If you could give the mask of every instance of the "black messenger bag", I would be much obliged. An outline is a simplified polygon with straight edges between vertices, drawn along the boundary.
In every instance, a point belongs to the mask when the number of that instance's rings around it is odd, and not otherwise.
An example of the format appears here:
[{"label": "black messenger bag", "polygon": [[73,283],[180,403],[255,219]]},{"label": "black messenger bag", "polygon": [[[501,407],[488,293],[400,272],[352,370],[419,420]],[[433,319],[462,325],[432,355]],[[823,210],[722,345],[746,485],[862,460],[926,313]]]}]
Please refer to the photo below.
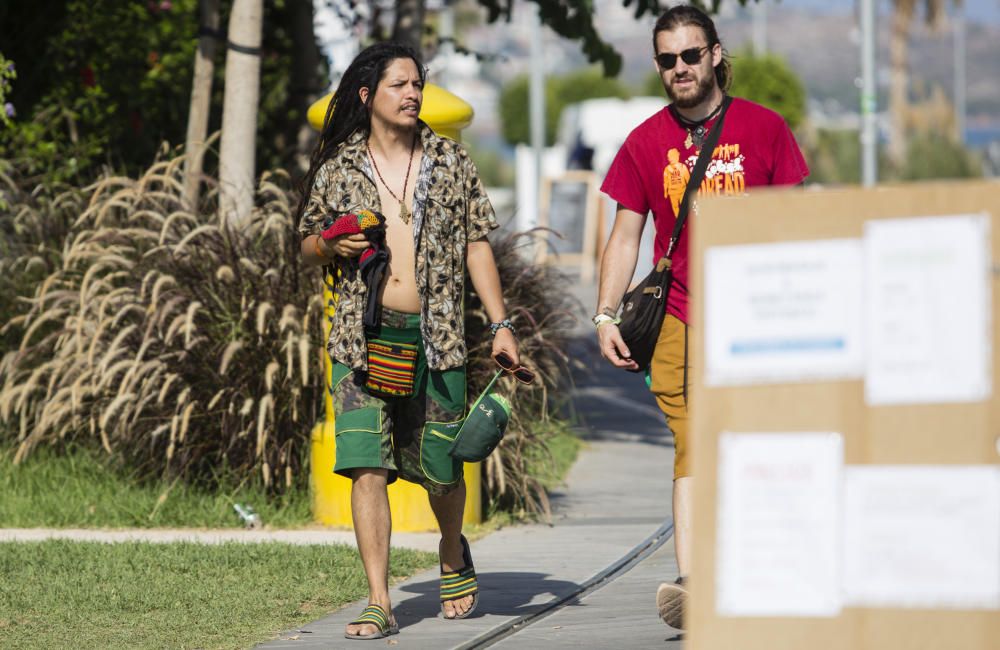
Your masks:
[{"label": "black messenger bag", "polygon": [[672,282],[672,256],[687,218],[693,193],[697,192],[720,136],[725,115],[731,102],[731,97],[725,96],[719,116],[701,149],[700,153],[686,187],[665,256],[657,262],[656,267],[634,288],[626,293],[623,300],[619,329],[623,339],[631,354],[631,359],[638,364],[638,368],[630,372],[644,372],[650,365],[666,310],[667,298]]}]

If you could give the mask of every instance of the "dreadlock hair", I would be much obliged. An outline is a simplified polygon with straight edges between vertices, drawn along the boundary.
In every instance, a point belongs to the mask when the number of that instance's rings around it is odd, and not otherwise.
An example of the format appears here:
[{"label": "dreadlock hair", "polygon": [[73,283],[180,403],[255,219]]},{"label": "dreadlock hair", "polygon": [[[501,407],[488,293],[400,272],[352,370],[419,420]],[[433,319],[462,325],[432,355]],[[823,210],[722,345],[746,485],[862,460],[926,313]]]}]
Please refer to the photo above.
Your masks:
[{"label": "dreadlock hair", "polygon": [[[426,80],[426,70],[417,52],[409,46],[398,42],[387,41],[371,45],[358,54],[345,71],[327,108],[319,141],[311,156],[309,169],[300,187],[300,199],[296,215],[301,216],[306,207],[315,177],[319,169],[353,133],[360,129],[367,133],[370,129],[370,110],[378,85],[393,60],[410,58],[416,66],[421,82]],[[361,101],[359,91],[366,86],[369,90],[366,103]]]},{"label": "dreadlock hair", "polygon": [[[700,28],[705,36],[708,45],[711,49],[717,44],[722,45],[713,21],[703,10],[691,5],[679,5],[669,9],[661,15],[654,26],[653,35],[653,41],[654,55],[656,51],[656,39],[659,32],[670,31],[683,26],[694,26]],[[722,61],[714,68],[717,83],[722,92],[728,91],[732,81],[732,66],[724,49]]]}]

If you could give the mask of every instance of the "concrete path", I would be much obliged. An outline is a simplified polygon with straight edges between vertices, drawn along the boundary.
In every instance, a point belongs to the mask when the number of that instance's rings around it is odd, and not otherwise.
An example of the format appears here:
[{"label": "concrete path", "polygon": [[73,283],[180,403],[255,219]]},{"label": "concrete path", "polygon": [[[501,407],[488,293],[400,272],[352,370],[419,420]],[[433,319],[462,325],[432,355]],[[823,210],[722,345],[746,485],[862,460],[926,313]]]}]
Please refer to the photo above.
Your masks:
[{"label": "concrete path", "polygon": [[[440,617],[437,570],[422,573],[392,588],[391,595],[401,632],[389,642],[401,649],[482,648],[490,644],[508,648],[579,647],[598,648],[679,647],[676,634],[656,617],[654,598],[657,583],[676,578],[671,540],[622,576],[578,597],[584,586],[605,574],[652,534],[669,526],[672,449],[661,417],[640,376],[619,372],[596,362],[596,347],[586,339],[574,344],[574,356],[591,361],[597,367],[577,377],[576,403],[588,445],[569,475],[566,488],[552,495],[555,515],[552,527],[540,524],[503,529],[471,545],[481,585],[480,605],[472,617],[458,622]],[[358,642],[344,639],[344,628],[366,605],[359,601],[319,621],[285,633],[262,648],[356,648]],[[501,637],[512,624],[523,623],[512,636]],[[562,601],[565,606],[553,611],[551,606]]]}]

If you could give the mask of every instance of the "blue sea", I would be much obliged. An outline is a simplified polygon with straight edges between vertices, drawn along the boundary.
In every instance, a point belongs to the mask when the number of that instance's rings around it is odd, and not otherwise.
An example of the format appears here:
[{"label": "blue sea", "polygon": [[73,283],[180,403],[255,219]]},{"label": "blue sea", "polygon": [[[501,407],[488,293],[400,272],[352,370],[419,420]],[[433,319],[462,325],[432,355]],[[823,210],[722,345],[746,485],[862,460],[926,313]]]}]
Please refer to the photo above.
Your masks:
[{"label": "blue sea", "polygon": [[996,125],[971,127],[966,128],[965,133],[965,142],[966,146],[972,149],[985,149],[991,142],[1000,142],[1000,124],[994,124]]}]

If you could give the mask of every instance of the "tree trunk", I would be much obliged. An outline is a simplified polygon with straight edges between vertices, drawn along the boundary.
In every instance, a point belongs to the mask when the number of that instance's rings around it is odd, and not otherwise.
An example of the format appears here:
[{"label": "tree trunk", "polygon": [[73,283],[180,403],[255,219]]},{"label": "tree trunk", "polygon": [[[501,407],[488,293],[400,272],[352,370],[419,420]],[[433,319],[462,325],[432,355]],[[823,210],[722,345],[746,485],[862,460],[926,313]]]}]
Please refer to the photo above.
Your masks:
[{"label": "tree trunk", "polygon": [[898,166],[905,162],[907,147],[907,130],[906,126],[909,107],[908,92],[909,81],[908,58],[909,33],[914,13],[916,0],[894,0],[894,9],[891,24],[890,47],[890,58],[889,131],[888,153],[892,161]]},{"label": "tree trunk", "polygon": [[312,0],[294,0],[289,7],[292,13],[291,25],[293,49],[292,53],[291,88],[289,104],[292,114],[298,115],[298,125],[291,134],[296,142],[295,163],[299,172],[304,174],[308,170],[310,154],[316,139],[316,133],[309,125],[307,118],[308,107],[319,97],[319,92],[323,90],[319,77],[321,66],[321,53],[317,44],[314,27],[314,9]]},{"label": "tree trunk", "polygon": [[262,37],[263,0],[234,0],[229,21],[220,159],[220,208],[224,221],[233,227],[239,227],[249,219],[254,201],[255,175],[255,142],[260,80],[260,48]]},{"label": "tree trunk", "polygon": [[395,7],[396,12],[392,36],[392,40],[404,43],[421,52],[421,39],[424,27],[425,11],[425,0],[397,0]]},{"label": "tree trunk", "polygon": [[196,210],[198,206],[200,181],[203,171],[203,162],[209,121],[211,93],[214,70],[214,60],[219,23],[219,0],[200,0],[200,31],[198,49],[196,54],[186,139],[183,188],[184,201],[191,210]]}]

